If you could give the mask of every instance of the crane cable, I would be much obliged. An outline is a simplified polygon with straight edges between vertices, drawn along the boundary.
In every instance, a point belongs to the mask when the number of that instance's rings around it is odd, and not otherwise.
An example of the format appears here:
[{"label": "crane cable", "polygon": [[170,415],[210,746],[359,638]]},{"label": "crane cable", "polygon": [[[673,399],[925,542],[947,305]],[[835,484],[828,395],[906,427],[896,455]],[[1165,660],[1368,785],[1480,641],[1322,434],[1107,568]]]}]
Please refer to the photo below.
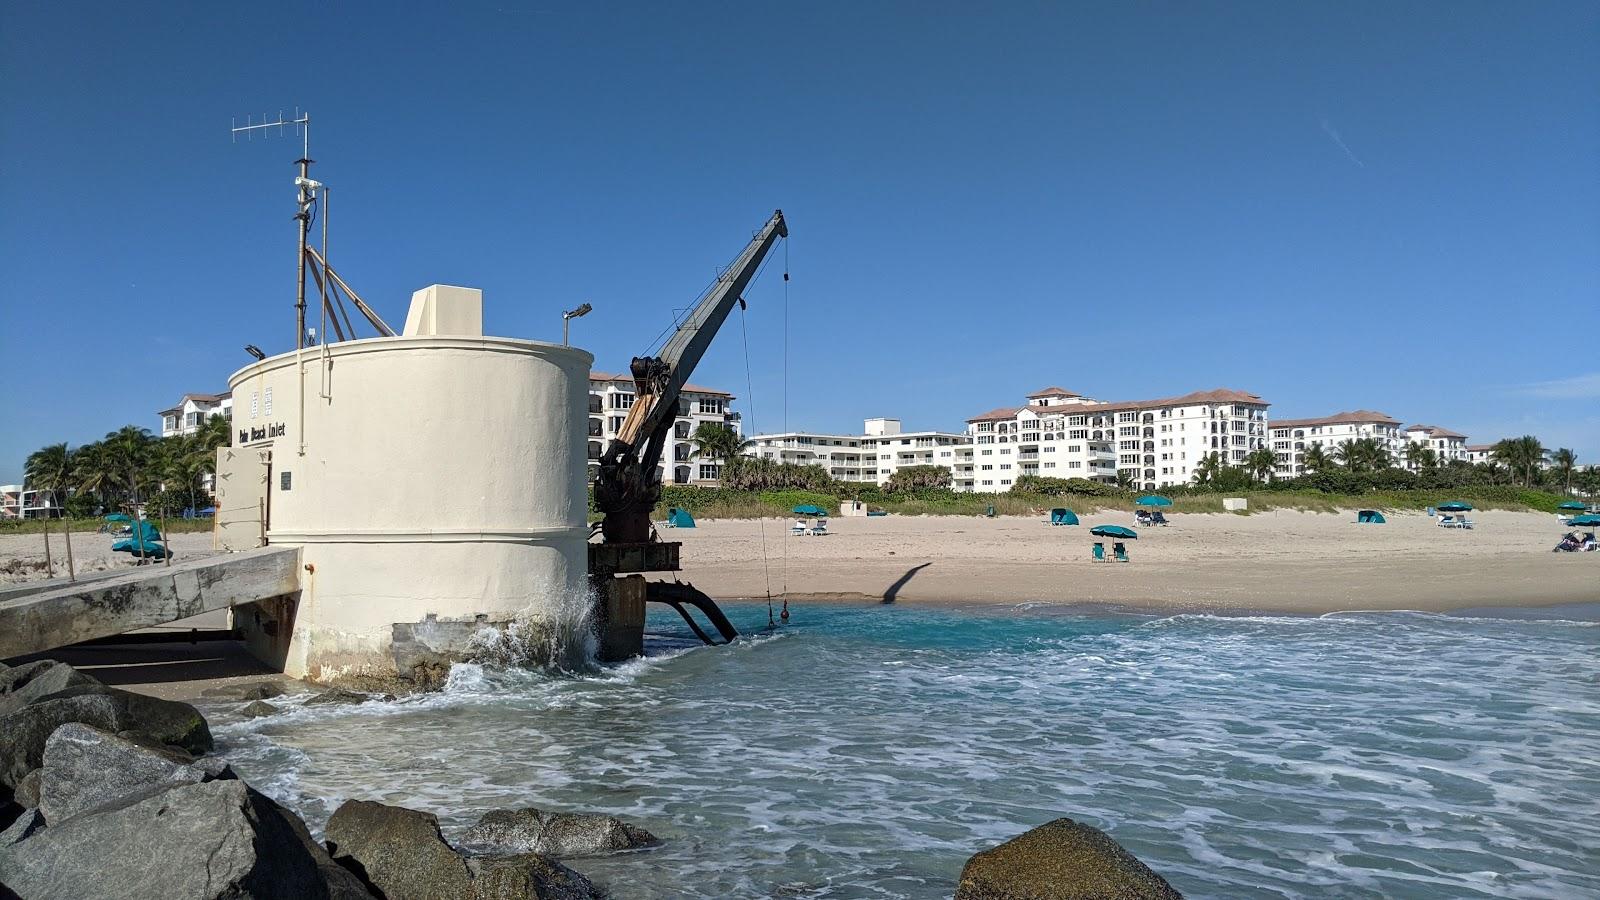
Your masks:
[{"label": "crane cable", "polygon": [[[746,324],[747,317],[745,304],[741,302],[740,307],[741,336],[743,347],[747,381],[747,405],[750,411],[751,428],[755,429],[756,425],[755,404],[752,378],[748,347],[748,338]],[[766,586],[766,594],[769,611],[769,624],[772,624],[773,618],[770,569],[770,562],[763,518],[758,517],[763,558],[763,567]]]},{"label": "crane cable", "polygon": [[[784,300],[783,305],[783,333],[782,376],[782,427],[785,434],[789,433],[788,412],[789,372],[789,290],[790,276],[789,253],[789,239],[783,241],[785,259],[783,277]],[[787,599],[788,552],[789,544],[785,540],[784,546],[781,585],[783,598]]]}]

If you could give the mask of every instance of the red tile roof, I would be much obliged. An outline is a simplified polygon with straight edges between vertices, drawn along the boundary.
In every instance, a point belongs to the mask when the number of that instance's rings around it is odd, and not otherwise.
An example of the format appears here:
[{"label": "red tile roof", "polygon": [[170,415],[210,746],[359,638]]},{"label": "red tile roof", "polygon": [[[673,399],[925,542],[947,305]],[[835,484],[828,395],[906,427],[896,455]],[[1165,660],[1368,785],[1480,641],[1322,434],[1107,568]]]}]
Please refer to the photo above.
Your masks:
[{"label": "red tile roof", "polygon": [[1034,405],[1012,408],[1000,408],[966,420],[972,422],[1010,419],[1025,408],[1041,415],[1076,415],[1206,404],[1230,404],[1234,403],[1268,405],[1259,395],[1225,388],[1219,388],[1214,390],[1194,392],[1180,396],[1150,400],[1110,402],[1097,402],[1050,406]]},{"label": "red tile roof", "polygon": [[1432,437],[1441,438],[1459,438],[1464,440],[1467,436],[1463,434],[1438,426],[1432,425],[1412,425],[1402,429],[1407,432],[1414,431],[1419,431],[1427,433]]},{"label": "red tile roof", "polygon": [[1081,397],[1081,395],[1057,386],[1051,386],[1034,393],[1027,395],[1028,399],[1054,396]]},{"label": "red tile roof", "polygon": [[1354,410],[1316,418],[1269,420],[1269,426],[1273,428],[1288,427],[1299,427],[1341,424],[1366,424],[1371,423],[1399,425],[1399,421],[1383,413],[1370,410]]},{"label": "red tile roof", "polygon": [[[634,383],[632,375],[614,374],[597,371],[591,371],[589,378],[590,382],[614,382],[626,384],[631,387]],[[725,391],[686,383],[681,390],[691,392],[722,396],[733,400],[735,396]]]}]

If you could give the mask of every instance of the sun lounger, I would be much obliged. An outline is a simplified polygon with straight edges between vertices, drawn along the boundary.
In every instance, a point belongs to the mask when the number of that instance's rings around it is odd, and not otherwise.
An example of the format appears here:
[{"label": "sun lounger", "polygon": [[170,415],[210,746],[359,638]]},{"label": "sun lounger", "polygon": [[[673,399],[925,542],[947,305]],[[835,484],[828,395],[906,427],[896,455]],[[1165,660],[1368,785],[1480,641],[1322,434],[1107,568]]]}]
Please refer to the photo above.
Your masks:
[{"label": "sun lounger", "polygon": [[1456,521],[1452,516],[1446,515],[1441,515],[1438,523],[1439,527],[1450,528],[1456,527]]},{"label": "sun lounger", "polygon": [[1161,511],[1154,511],[1151,515],[1151,523],[1155,525],[1164,526],[1170,525],[1170,523]]},{"label": "sun lounger", "polygon": [[1136,511],[1136,524],[1143,526],[1148,526],[1152,524],[1152,518],[1151,514],[1143,510]]},{"label": "sun lounger", "polygon": [[1113,545],[1113,550],[1116,561],[1127,563],[1129,560],[1125,545],[1119,542]]},{"label": "sun lounger", "polygon": [[820,536],[828,534],[826,520],[819,518],[810,529],[809,533],[814,536]]},{"label": "sun lounger", "polygon": [[1458,520],[1458,521],[1455,527],[1465,529],[1472,529],[1476,524],[1464,516]]},{"label": "sun lounger", "polygon": [[791,528],[790,535],[806,535],[808,530],[805,520],[796,520],[796,521]]},{"label": "sun lounger", "polygon": [[1104,543],[1099,542],[1093,543],[1092,558],[1094,562],[1106,562]]}]

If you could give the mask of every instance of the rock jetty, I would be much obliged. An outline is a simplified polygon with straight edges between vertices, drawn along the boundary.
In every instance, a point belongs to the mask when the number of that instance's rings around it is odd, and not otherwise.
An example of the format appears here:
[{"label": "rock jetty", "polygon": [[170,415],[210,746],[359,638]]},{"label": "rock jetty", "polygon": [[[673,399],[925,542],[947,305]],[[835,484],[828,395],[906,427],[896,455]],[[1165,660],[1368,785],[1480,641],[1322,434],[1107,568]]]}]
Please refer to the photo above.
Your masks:
[{"label": "rock jetty", "polygon": [[[0,668],[0,898],[155,900],[355,900],[359,898],[541,898],[545,900],[597,900],[603,890],[538,847],[580,854],[655,844],[649,832],[608,817],[554,814],[531,810],[492,812],[484,821],[506,821],[499,840],[465,852],[446,843],[432,814],[357,800],[343,804],[328,822],[325,845],[316,841],[300,818],[245,783],[223,761],[203,756],[213,748],[208,723],[194,706],[116,690],[60,662],[46,661]],[[235,698],[263,706],[272,693],[263,691]],[[340,694],[323,702],[357,702]]]}]

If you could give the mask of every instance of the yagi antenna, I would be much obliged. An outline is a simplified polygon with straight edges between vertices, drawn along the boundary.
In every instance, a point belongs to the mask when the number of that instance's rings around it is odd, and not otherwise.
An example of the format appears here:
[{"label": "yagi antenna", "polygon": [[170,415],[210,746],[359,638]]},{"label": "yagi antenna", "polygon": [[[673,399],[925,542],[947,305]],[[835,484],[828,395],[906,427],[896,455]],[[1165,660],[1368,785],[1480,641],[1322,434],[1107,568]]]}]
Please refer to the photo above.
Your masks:
[{"label": "yagi antenna", "polygon": [[293,128],[296,135],[303,138],[303,156],[309,159],[309,125],[311,120],[308,112],[301,112],[297,106],[291,118],[286,119],[281,108],[275,120],[268,121],[268,114],[263,114],[262,123],[255,123],[252,115],[247,115],[247,122],[245,126],[238,126],[236,117],[232,120],[231,137],[236,144],[238,134],[244,133],[249,141],[253,141],[254,133],[276,128],[280,136],[284,134],[286,129]]}]

